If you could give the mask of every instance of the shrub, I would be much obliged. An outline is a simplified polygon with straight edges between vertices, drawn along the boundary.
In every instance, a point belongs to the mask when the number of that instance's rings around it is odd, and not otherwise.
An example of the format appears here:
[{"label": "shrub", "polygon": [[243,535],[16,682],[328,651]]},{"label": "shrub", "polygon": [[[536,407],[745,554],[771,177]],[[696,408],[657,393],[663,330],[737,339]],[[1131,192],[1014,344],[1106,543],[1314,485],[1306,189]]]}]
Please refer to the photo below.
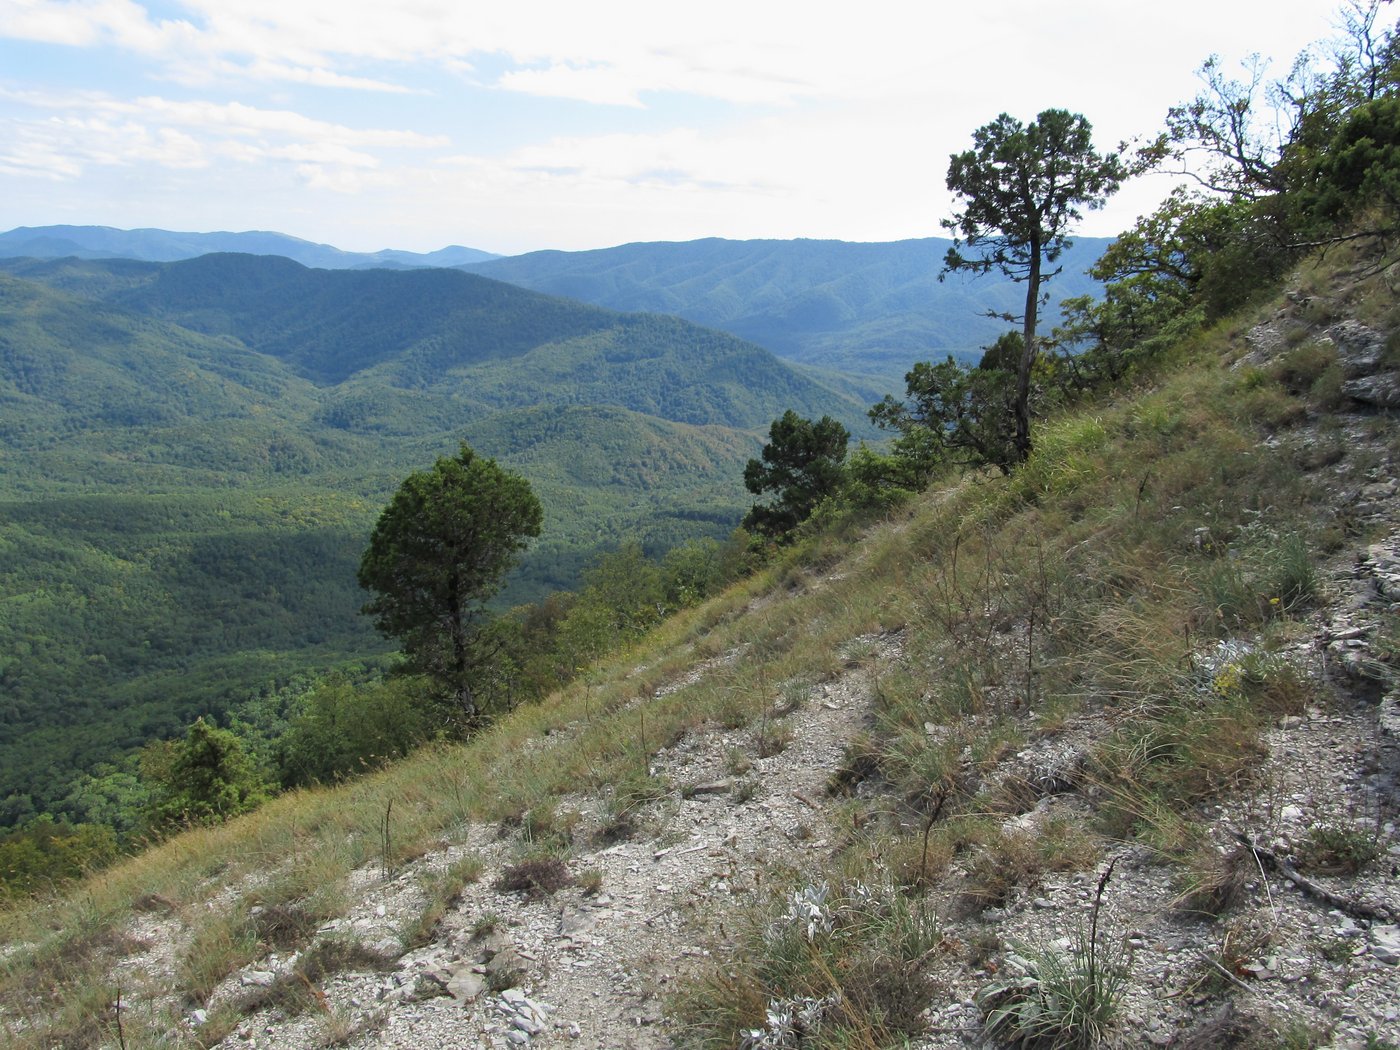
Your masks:
[{"label": "shrub", "polygon": [[986,1006],[985,1026],[990,1035],[1025,1046],[1045,1047],[1054,1050],[1089,1050],[1100,1045],[1115,1024],[1126,985],[1127,965],[1118,953],[1105,953],[1095,945],[1090,935],[1081,930],[1067,953],[1052,949],[1029,949],[1030,972],[1026,976],[989,984],[977,997]]},{"label": "shrub", "polygon": [[142,775],[154,788],[149,821],[154,830],[166,831],[182,825],[215,823],[258,807],[268,796],[268,787],[254,761],[247,753],[240,738],[232,732],[210,725],[200,717],[188,730],[183,740],[151,745],[142,753]]},{"label": "shrub", "polygon": [[1289,393],[1298,395],[1308,391],[1327,370],[1336,364],[1337,356],[1335,347],[1326,345],[1314,340],[1293,348],[1284,353],[1273,366],[1274,375]]},{"label": "shrub", "polygon": [[329,938],[317,942],[299,956],[291,970],[281,975],[268,986],[251,989],[239,1002],[239,1009],[245,1014],[271,1008],[279,1009],[292,1017],[314,1008],[328,1013],[329,1007],[322,986],[327,977],[344,972],[375,972],[389,969],[394,961],[353,938]]},{"label": "shrub", "polygon": [[1385,852],[1384,848],[1377,835],[1365,832],[1346,824],[1330,823],[1311,828],[1300,852],[1300,859],[1307,868],[1318,873],[1355,875]]},{"label": "shrub", "polygon": [[333,782],[380,767],[386,763],[405,756],[429,740],[438,727],[424,679],[397,679],[392,681],[359,685],[333,677],[302,698],[300,709],[277,744],[277,760],[284,787]]},{"label": "shrub", "polygon": [[1232,908],[1243,896],[1248,882],[1256,873],[1256,862],[1252,853],[1241,846],[1222,852],[1209,842],[1203,842],[1187,859],[1177,882],[1180,892],[1175,904],[1183,913],[1207,917],[1218,917]]},{"label": "shrub", "polygon": [[854,880],[837,891],[824,884],[809,884],[788,894],[784,913],[758,916],[744,935],[741,953],[685,983],[674,1005],[683,1020],[687,1044],[710,1047],[786,1048],[804,1046],[895,1046],[924,1030],[924,1013],[933,991],[926,959],[942,945],[942,934],[930,905],[883,880],[876,885]]}]

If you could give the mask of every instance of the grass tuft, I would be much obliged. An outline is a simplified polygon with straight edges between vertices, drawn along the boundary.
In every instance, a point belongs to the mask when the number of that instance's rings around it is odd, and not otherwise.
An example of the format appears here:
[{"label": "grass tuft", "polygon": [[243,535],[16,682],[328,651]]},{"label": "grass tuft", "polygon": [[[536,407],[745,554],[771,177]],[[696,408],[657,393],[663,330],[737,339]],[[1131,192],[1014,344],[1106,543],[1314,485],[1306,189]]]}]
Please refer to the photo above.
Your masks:
[{"label": "grass tuft", "polygon": [[555,855],[545,854],[527,858],[504,869],[492,885],[500,893],[520,893],[528,899],[537,899],[545,897],[573,883],[573,878],[563,861]]}]

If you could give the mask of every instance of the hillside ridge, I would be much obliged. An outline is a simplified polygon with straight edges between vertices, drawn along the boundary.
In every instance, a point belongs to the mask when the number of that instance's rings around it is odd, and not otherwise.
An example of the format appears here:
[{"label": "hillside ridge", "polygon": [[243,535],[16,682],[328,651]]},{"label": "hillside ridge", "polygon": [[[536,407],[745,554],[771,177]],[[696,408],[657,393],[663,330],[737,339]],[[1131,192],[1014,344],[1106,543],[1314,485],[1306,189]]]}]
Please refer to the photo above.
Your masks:
[{"label": "hillside ridge", "polygon": [[[952,356],[973,362],[1005,327],[994,315],[1016,313],[1023,292],[1013,282],[994,276],[940,275],[951,240],[935,237],[888,242],[850,242],[826,240],[730,240],[714,238],[685,242],[643,242],[587,251],[544,251],[480,262],[460,267],[537,290],[617,309],[671,313],[752,341],[790,360],[860,375],[875,376],[896,387],[914,361]],[[1086,272],[1112,240],[1103,238],[1076,238],[1063,257],[1063,272],[1046,287],[1053,301],[1100,291]]]}]

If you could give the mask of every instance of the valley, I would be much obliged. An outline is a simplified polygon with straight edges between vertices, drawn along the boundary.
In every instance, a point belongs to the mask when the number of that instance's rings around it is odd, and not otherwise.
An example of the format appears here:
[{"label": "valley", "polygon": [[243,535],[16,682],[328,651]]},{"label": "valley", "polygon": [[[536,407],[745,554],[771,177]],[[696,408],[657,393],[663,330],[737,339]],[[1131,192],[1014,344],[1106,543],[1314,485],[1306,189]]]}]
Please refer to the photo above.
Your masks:
[{"label": "valley", "polygon": [[528,477],[546,508],[546,531],[499,601],[503,608],[575,587],[583,567],[629,538],[656,556],[690,539],[727,536],[747,506],[741,472],[767,423],[789,406],[845,419],[858,431],[872,392],[856,383],[832,386],[795,371],[755,345],[671,317],[614,313],[451,270],[313,270],[278,257],[224,254],[177,262],[4,260],[0,283],[0,511],[0,646],[5,707],[0,734],[0,816],[10,823],[62,807],[76,776],[154,739],[172,736],[199,715],[223,716],[238,704],[334,667],[376,666],[389,649],[357,611],[364,598],[353,577],[371,525],[399,479],[464,441]]}]

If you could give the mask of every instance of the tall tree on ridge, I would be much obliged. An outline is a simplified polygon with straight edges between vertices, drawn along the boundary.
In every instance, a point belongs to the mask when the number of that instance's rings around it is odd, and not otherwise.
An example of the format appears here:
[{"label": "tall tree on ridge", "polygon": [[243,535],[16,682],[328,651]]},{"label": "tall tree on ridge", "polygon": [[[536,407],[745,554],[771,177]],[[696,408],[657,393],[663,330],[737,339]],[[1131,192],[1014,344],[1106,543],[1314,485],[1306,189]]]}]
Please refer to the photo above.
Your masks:
[{"label": "tall tree on ridge", "polygon": [[1003,314],[1004,320],[1021,322],[1023,340],[1013,400],[1014,426],[1013,445],[1017,461],[1024,461],[1031,451],[1029,404],[1031,372],[1037,355],[1037,313],[1044,300],[1041,286],[1061,271],[1055,264],[1069,244],[1069,228],[1082,217],[1080,209],[1098,210],[1129,173],[1115,154],[1099,154],[1092,148],[1090,123],[1081,115],[1050,108],[1026,125],[1006,114],[974,131],[974,148],[951,156],[946,186],[960,199],[961,211],[941,224],[956,235],[939,278],[950,272],[967,271],[979,274],[996,269],[1012,280],[1027,284],[1024,311],[1020,318]]}]

